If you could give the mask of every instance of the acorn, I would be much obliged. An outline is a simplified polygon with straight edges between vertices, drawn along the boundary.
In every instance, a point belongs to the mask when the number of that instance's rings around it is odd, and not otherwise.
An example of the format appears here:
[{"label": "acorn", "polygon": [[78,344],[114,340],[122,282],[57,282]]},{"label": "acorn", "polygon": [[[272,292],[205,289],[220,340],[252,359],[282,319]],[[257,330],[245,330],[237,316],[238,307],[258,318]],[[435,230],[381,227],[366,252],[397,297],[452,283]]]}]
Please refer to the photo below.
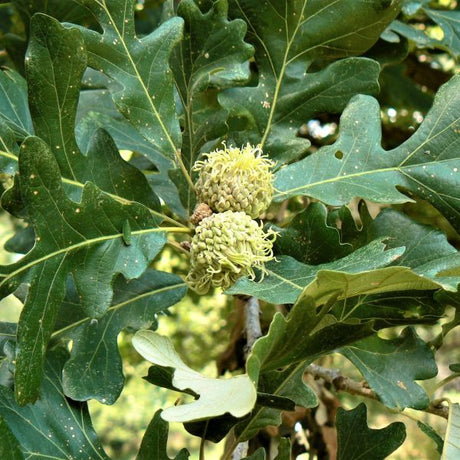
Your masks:
[{"label": "acorn", "polygon": [[254,268],[261,270],[262,274],[265,272],[264,263],[274,258],[272,248],[277,233],[270,229],[265,233],[261,225],[243,212],[226,211],[222,213],[217,213],[203,219],[196,228],[190,247],[191,265],[190,271],[186,279],[189,286],[199,294],[206,294],[211,287],[220,287],[225,291],[237,281],[241,276],[248,276],[253,280],[256,275]]},{"label": "acorn", "polygon": [[195,185],[199,202],[206,203],[215,212],[221,213],[227,211],[244,212],[253,218],[257,217],[268,208],[273,196],[273,175],[271,170],[275,163],[262,154],[262,149],[247,144],[243,149],[230,147],[205,154],[206,159],[195,162],[194,170],[199,172],[199,177]]}]

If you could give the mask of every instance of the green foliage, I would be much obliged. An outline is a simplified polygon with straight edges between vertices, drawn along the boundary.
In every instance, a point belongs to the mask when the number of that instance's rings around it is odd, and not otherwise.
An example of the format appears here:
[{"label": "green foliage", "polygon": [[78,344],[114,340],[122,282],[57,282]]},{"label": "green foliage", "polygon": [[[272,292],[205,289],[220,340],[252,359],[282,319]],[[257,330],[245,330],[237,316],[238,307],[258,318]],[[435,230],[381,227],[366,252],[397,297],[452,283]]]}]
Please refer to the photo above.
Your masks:
[{"label": "green foliage", "polygon": [[338,451],[337,458],[341,460],[350,459],[364,459],[371,458],[377,460],[384,459],[402,444],[406,436],[404,424],[400,422],[396,422],[384,428],[377,430],[367,428],[367,410],[365,404],[362,403],[354,409],[349,411],[339,408],[337,414],[338,446]]},{"label": "green foliage", "polygon": [[[146,431],[136,460],[147,460],[155,458],[163,460],[170,460],[170,458],[167,454],[166,447],[168,436],[168,423],[162,420],[160,415],[160,411],[155,413]],[[189,455],[185,448],[178,455],[174,457],[174,460],[188,460]]]},{"label": "green foliage", "polygon": [[[328,204],[338,206],[348,203],[353,197],[357,196],[381,203],[397,203],[411,201],[408,197],[397,190],[396,186],[401,187],[415,195],[428,200],[441,211],[457,230],[460,228],[460,219],[457,208],[459,184],[458,153],[460,120],[458,115],[460,78],[454,76],[437,94],[432,108],[417,132],[403,144],[387,153],[381,147],[380,111],[376,100],[370,97],[358,96],[351,101],[341,118],[341,131],[339,139],[333,145],[324,147],[317,154],[280,170],[275,181],[275,188],[279,190],[274,199],[280,201],[292,196],[301,195],[312,196]],[[367,113],[364,121],[362,113]]]},{"label": "green foliage", "polygon": [[[215,442],[227,438],[223,459],[228,460],[239,443],[251,441],[247,458],[285,460],[307,448],[309,456],[320,455],[321,443],[306,438],[302,428],[321,434],[316,412],[340,403],[324,405],[323,382],[305,377],[340,352],[343,371],[358,370],[367,383],[349,390],[348,379],[327,368],[321,375],[334,389],[379,399],[381,409],[401,412],[406,408],[445,414],[424,380],[436,378],[440,362],[455,373],[432,384],[441,387],[458,376],[459,360],[444,353],[444,339],[460,325],[460,256],[458,250],[460,226],[460,79],[455,61],[460,55],[459,11],[453,3],[404,0],[216,0],[147,1],[101,0],[0,1],[0,165],[2,219],[13,231],[4,242],[6,263],[0,267],[1,298],[13,295],[24,305],[17,324],[0,319],[0,453],[1,457],[108,458],[92,426],[86,400],[115,405],[126,384],[123,367],[140,360],[127,337],[161,337],[162,346],[150,341],[152,363],[146,380],[154,386],[182,392],[187,404],[163,410],[150,401],[152,419],[139,446],[138,458],[168,459],[169,420],[180,420],[192,435]],[[337,409],[338,459],[385,458],[402,444],[407,432],[400,421],[379,430],[369,429],[364,404],[350,411]],[[265,154],[263,176],[252,168],[239,172],[209,162],[212,189],[198,179],[199,166],[211,151],[246,147]],[[206,364],[213,351],[208,337],[233,337],[219,360],[220,379],[194,372],[173,349],[163,317],[172,311],[180,354],[197,353],[198,344],[207,344],[192,361]],[[444,442],[428,420],[418,420],[420,429],[435,441],[444,459],[458,458],[458,405],[451,403]],[[277,240],[259,255],[265,265],[247,257],[249,241],[235,231],[246,219]],[[200,251],[188,251],[199,220],[195,206],[204,196],[217,215],[201,224]],[[214,200],[247,201],[255,188],[259,194],[219,228],[212,224],[224,215]],[[180,320],[204,308],[213,308],[212,327],[200,316],[206,337],[192,342],[195,329]],[[278,453],[259,446],[263,436],[273,436],[279,426]],[[218,278],[223,266],[236,272],[228,282],[206,282],[205,277]],[[190,272],[198,257],[211,249],[217,265],[201,256],[199,270]],[[225,295],[235,308],[233,320],[217,295]],[[249,314],[251,304],[262,307],[262,333],[258,328],[259,313]],[[187,459],[190,454],[175,443],[176,459]],[[187,288],[204,284],[207,297]],[[133,397],[132,412],[143,402]],[[230,244],[222,246],[222,231]]]},{"label": "green foliage", "polygon": [[92,458],[103,459],[108,458],[104,452],[92,427],[86,403],[80,403],[67,399],[62,390],[61,377],[62,367],[67,358],[67,353],[61,349],[56,349],[48,353],[43,383],[41,389],[42,398],[33,405],[19,406],[16,401],[12,390],[4,386],[0,387],[0,403],[2,418],[1,428],[6,435],[2,437],[2,448],[7,452],[7,448],[16,445],[13,451],[16,457],[9,457],[9,453],[5,458],[25,458],[24,455],[39,457],[49,456],[65,459],[71,456],[75,458]]},{"label": "green foliage", "polygon": [[414,380],[425,380],[436,376],[438,370],[433,353],[428,346],[409,329],[405,329],[397,340],[384,340],[374,336],[360,341],[341,349],[341,353],[351,361],[362,373],[369,385],[377,394],[381,400],[389,407],[403,408],[408,407],[423,409],[429,404],[429,397]]}]

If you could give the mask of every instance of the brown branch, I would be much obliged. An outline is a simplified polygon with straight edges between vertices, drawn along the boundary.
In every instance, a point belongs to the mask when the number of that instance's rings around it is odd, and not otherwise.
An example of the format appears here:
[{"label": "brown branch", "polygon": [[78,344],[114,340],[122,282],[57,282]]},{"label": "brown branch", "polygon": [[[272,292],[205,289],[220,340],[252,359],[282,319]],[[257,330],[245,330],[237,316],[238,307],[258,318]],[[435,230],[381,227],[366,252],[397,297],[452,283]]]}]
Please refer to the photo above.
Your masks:
[{"label": "brown branch", "polygon": [[[350,394],[362,396],[373,400],[380,401],[379,397],[370,389],[366,385],[366,383],[357,382],[345,376],[343,376],[339,370],[326,368],[311,363],[306,369],[305,372],[311,375],[316,379],[320,378],[334,387],[334,389],[338,392],[342,391]],[[440,401],[432,401],[429,406],[422,411],[448,419],[449,408],[443,405]]]}]

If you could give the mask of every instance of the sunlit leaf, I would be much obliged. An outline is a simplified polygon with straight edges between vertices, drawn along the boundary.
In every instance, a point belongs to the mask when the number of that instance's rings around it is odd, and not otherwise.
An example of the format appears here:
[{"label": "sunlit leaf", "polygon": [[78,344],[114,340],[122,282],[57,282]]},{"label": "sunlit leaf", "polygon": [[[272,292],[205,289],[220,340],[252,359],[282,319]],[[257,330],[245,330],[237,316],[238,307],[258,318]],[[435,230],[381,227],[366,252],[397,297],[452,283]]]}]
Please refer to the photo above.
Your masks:
[{"label": "sunlit leaf", "polygon": [[189,389],[198,394],[200,398],[191,403],[169,408],[162,412],[163,420],[183,422],[197,420],[222,415],[227,412],[236,417],[240,417],[250,412],[256,401],[256,390],[249,377],[245,374],[226,379],[214,379],[203,376],[185,365],[174,349],[171,342],[168,338],[148,330],[143,330],[136,333],[133,339],[133,344],[136,349],[144,358],[157,365],[175,368],[173,382],[173,386],[181,390]]},{"label": "sunlit leaf", "polygon": [[457,403],[449,403],[449,415],[443,450],[441,458],[444,460],[453,460],[457,459],[460,453],[460,405]]},{"label": "sunlit leaf", "polygon": [[[258,298],[274,303],[293,303],[306,286],[316,289],[317,285],[323,287],[317,280],[318,276],[327,276],[326,273],[338,273],[349,274],[361,272],[366,272],[370,278],[374,270],[388,265],[399,257],[404,252],[404,248],[396,248],[389,250],[385,250],[385,246],[380,239],[375,241],[345,257],[333,262],[317,265],[309,265],[303,264],[287,256],[282,256],[266,264],[267,273],[261,281],[252,281],[246,278],[241,279],[226,292],[228,293],[253,295]],[[405,270],[399,270],[395,272],[401,272]],[[327,287],[332,286],[327,283]]]}]

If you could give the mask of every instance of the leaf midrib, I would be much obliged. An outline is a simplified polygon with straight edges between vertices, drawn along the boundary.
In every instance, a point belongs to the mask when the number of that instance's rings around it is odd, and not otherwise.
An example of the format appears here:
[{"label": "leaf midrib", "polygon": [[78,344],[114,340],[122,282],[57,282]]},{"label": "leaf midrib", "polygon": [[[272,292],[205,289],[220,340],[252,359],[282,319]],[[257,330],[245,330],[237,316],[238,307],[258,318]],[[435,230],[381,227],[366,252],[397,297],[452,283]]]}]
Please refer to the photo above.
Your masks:
[{"label": "leaf midrib", "polygon": [[[186,226],[164,214],[161,213],[145,205],[144,206],[148,209],[151,214],[156,216],[177,226],[183,227],[185,228]],[[130,200],[122,197],[100,189],[102,192],[111,198],[123,204],[131,204],[137,202],[134,200]],[[62,182],[83,189],[86,185],[75,180],[69,179],[65,177],[61,177]],[[8,158],[18,162],[18,157],[10,152],[0,150],[0,156]]]},{"label": "leaf midrib", "polygon": [[[145,292],[141,294],[137,295],[117,304],[112,306],[108,308],[106,314],[113,312],[122,308],[128,305],[136,302],[144,298],[156,295],[161,293],[180,288],[188,286],[185,282],[167,286],[166,286]],[[82,319],[60,329],[52,333],[51,339],[64,334],[68,331],[73,329],[79,326],[84,323],[93,320],[89,316]],[[3,337],[7,334],[2,334]]]},{"label": "leaf midrib", "polygon": [[[374,174],[389,172],[398,172],[406,176],[412,177],[405,172],[403,168],[398,165],[394,167],[376,169],[354,173],[347,174],[343,176],[338,176],[326,179],[297,187],[292,188],[284,191],[279,191],[274,195],[274,199],[282,197],[299,191],[306,190],[310,188],[323,185],[329,183],[339,182],[345,180],[347,180]],[[416,168],[433,164],[439,164],[453,161],[454,159],[445,159],[440,161],[425,163],[414,165],[409,165],[404,167],[405,169]]]},{"label": "leaf midrib", "polygon": [[[60,249],[34,260],[12,272],[6,275],[0,275],[4,277],[0,284],[0,288],[8,281],[17,275],[41,263],[51,259],[61,254],[67,254],[85,247],[116,239],[117,238],[123,238],[123,233],[116,233],[118,234],[107,235],[82,241],[78,243]],[[156,227],[156,228],[137,230],[131,232],[132,236],[151,233],[172,231],[177,232],[182,232],[189,231],[188,229],[164,227]]]},{"label": "leaf midrib", "polygon": [[[304,15],[305,10],[308,0],[305,0],[303,5],[301,14],[299,16],[299,20],[296,25],[295,29],[291,37],[287,42],[284,55],[283,60],[278,79],[274,73],[276,83],[268,120],[265,128],[263,136],[260,143],[260,148],[263,149],[268,136],[271,129],[272,123],[276,108],[283,79],[288,63],[289,63],[288,58],[291,47],[294,41],[298,31],[302,23],[302,18]],[[288,34],[288,28],[286,23],[286,34]],[[239,6],[238,0],[237,1]]]},{"label": "leaf midrib", "polygon": [[106,4],[106,0],[103,0],[103,4],[98,0],[94,1],[104,10],[108,17],[113,29],[118,37],[125,51],[125,55],[126,55],[145,95],[145,97],[160,125],[172,149],[174,155],[177,159],[177,150],[175,145],[171,138],[167,129],[162,120],[156,107],[151,98],[142,78],[128,48],[124,36],[120,32]]}]

